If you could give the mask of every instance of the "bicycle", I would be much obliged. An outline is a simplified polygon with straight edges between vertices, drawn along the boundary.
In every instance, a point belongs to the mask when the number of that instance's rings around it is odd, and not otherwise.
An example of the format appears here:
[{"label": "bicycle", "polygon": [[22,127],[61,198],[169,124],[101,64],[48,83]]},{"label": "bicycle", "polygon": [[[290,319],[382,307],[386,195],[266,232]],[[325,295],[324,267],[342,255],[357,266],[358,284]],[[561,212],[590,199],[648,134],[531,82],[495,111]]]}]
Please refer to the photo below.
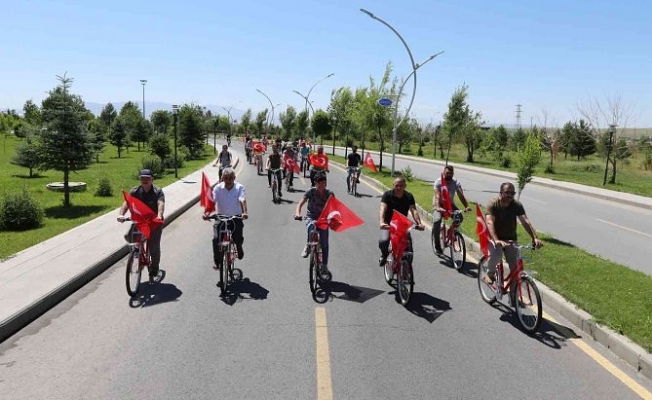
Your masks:
[{"label": "bicycle", "polygon": [[286,191],[289,192],[293,191],[293,189],[292,184],[293,186],[294,170],[291,168],[287,168],[286,176],[285,181],[286,187]]},{"label": "bicycle", "polygon": [[443,249],[449,248],[451,264],[457,271],[461,271],[465,264],[466,260],[466,248],[465,241],[459,230],[459,228],[463,220],[463,211],[459,210],[450,211],[452,220],[450,227],[446,227],[445,221],[442,217],[440,232],[431,231],[431,241],[433,252],[437,255],[436,246],[436,235],[440,234],[440,243]]},{"label": "bicycle", "polygon": [[302,173],[304,178],[306,178],[309,171],[310,166],[309,157],[307,156],[302,156],[301,159],[300,169]]},{"label": "bicycle", "polygon": [[[127,244],[130,248],[127,264],[126,273],[126,289],[128,294],[132,297],[137,295],[141,280],[142,272],[145,267],[150,271],[151,263],[151,257],[147,240],[141,231],[137,229],[134,224],[131,233],[131,241]],[[155,276],[150,276],[149,282],[154,283],[160,281],[161,272]],[[123,221],[127,222],[133,220],[129,217],[123,217]]]},{"label": "bicycle", "polygon": [[279,169],[270,169],[272,176],[271,186],[273,203],[274,202],[276,204],[280,204],[281,200],[279,196],[278,195],[279,186],[280,184],[278,179],[278,175],[280,171],[280,167]]},{"label": "bicycle", "polygon": [[254,160],[257,170],[257,175],[261,175],[263,173],[263,169],[262,154],[260,153],[254,155]]},{"label": "bicycle", "polygon": [[230,227],[235,219],[242,219],[241,215],[227,216],[218,214],[214,214],[205,218],[217,221],[213,224],[214,235],[220,239],[219,246],[223,256],[222,268],[219,268],[220,274],[220,280],[218,283],[222,296],[228,292],[228,288],[235,282],[241,281],[243,276],[242,270],[233,266],[238,255],[236,245],[233,241],[232,234],[233,228]]},{"label": "bicycle", "polygon": [[218,182],[220,182],[221,181],[222,173],[225,168],[230,168],[233,166],[230,164],[224,167],[220,165],[218,169]]},{"label": "bicycle", "polygon": [[[411,235],[408,232],[414,229],[420,231],[425,230],[417,225],[413,225],[408,231],[407,236],[407,242],[405,250],[399,260],[397,260],[397,252],[393,247],[390,239],[390,251],[384,266],[385,281],[394,288],[393,282],[396,276],[396,288],[398,299],[403,306],[407,306],[412,296],[415,282],[413,268],[413,251]],[[380,228],[383,229],[390,229],[388,228]]]},{"label": "bicycle", "polygon": [[319,234],[314,220],[306,216],[300,217],[294,216],[295,220],[302,221],[302,220],[307,221],[308,230],[311,231],[310,238],[307,243],[309,250],[309,284],[311,293],[314,295],[319,284],[326,282],[330,282],[332,279],[332,275],[329,271],[323,272],[322,269],[322,251]]},{"label": "bicycle", "polygon": [[493,304],[497,301],[501,301],[503,295],[509,294],[509,306],[514,307],[520,325],[526,333],[532,334],[537,331],[542,321],[542,302],[540,293],[532,276],[533,272],[524,271],[523,262],[526,257],[522,254],[526,250],[532,250],[536,247],[532,244],[520,246],[514,242],[509,243],[518,250],[517,262],[515,268],[510,267],[510,271],[505,280],[503,260],[497,265],[496,280],[491,286],[485,280],[487,273],[487,257],[482,257],[478,265],[478,285],[482,299],[489,304]]},{"label": "bicycle", "polygon": [[348,167],[349,169],[349,176],[348,176],[350,188],[350,193],[357,197],[358,195],[357,187],[359,182],[359,178],[361,171],[360,167]]}]

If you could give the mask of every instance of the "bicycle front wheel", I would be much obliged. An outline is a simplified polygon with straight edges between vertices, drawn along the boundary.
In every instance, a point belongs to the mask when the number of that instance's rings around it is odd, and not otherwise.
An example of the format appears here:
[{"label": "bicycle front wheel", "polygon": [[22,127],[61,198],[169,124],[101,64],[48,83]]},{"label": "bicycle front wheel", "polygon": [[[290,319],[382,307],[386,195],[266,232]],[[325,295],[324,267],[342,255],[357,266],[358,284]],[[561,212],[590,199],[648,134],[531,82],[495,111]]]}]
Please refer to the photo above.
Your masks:
[{"label": "bicycle front wheel", "polygon": [[461,271],[463,269],[466,259],[466,250],[465,241],[463,237],[458,231],[454,233],[453,241],[450,246],[450,256],[452,265],[457,271]]},{"label": "bicycle front wheel", "polygon": [[496,302],[496,296],[494,290],[485,282],[485,278],[487,275],[488,268],[487,265],[487,261],[488,261],[486,257],[482,257],[478,264],[478,285],[481,296],[484,301],[489,304],[492,304]]},{"label": "bicycle front wheel", "polygon": [[518,320],[524,331],[529,334],[536,333],[542,321],[542,300],[538,289],[533,279],[528,276],[521,276],[518,283],[512,290],[516,289],[512,296]]},{"label": "bicycle front wheel", "polygon": [[392,282],[393,284],[394,274],[394,258],[392,253],[391,252],[388,256],[384,266],[384,271],[385,279],[388,284],[393,287]]},{"label": "bicycle front wheel", "polygon": [[229,275],[227,271],[228,269],[228,262],[229,264],[228,257],[228,248],[223,248],[223,258],[222,265],[220,269],[220,286],[219,284],[221,294],[224,295],[226,292],[228,276]]},{"label": "bicycle front wheel", "polygon": [[273,201],[274,203],[278,203],[279,200],[278,195],[278,187],[275,177],[272,184],[272,189]]},{"label": "bicycle front wheel", "polygon": [[318,263],[316,259],[315,251],[312,251],[309,258],[309,280],[310,290],[312,294],[315,294],[317,286],[317,273]]},{"label": "bicycle front wheel", "polygon": [[140,263],[138,255],[135,251],[132,250],[129,255],[127,262],[126,275],[126,283],[127,293],[132,297],[136,296],[138,291],[141,279],[142,269],[139,263]]},{"label": "bicycle front wheel", "polygon": [[397,282],[397,290],[399,297],[400,303],[405,307],[410,301],[414,286],[414,279],[412,265],[406,260],[402,260],[400,264]]}]

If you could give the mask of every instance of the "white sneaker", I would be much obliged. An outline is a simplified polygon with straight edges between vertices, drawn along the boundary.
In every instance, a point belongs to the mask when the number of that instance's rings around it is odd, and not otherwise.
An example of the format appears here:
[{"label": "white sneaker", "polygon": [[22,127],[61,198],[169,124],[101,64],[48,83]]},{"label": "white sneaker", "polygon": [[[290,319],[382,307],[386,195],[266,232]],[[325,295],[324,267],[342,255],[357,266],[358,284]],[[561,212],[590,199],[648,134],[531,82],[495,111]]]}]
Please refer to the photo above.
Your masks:
[{"label": "white sneaker", "polygon": [[300,257],[307,258],[310,252],[309,246],[307,245],[306,245],[303,250]]}]

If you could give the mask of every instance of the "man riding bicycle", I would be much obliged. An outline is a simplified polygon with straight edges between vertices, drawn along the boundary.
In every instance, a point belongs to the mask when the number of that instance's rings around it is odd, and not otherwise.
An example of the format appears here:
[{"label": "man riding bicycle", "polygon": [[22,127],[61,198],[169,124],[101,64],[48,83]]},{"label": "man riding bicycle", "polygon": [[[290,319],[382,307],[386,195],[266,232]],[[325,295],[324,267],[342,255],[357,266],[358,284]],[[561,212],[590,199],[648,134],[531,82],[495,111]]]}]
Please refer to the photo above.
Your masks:
[{"label": "man riding bicycle", "polygon": [[[153,184],[153,176],[150,169],[142,169],[139,175],[140,181],[140,185],[135,187],[130,190],[129,194],[145,203],[162,221],[164,218],[165,200],[165,196],[162,189]],[[152,231],[148,240],[151,259],[151,264],[149,269],[150,279],[158,275],[161,253],[161,241],[163,225]],[[116,219],[121,223],[125,221],[125,214],[128,209],[128,205],[125,200],[119,210],[119,217]],[[129,231],[125,237],[129,241],[136,226],[132,225]]]},{"label": "man riding bicycle", "polygon": [[355,169],[360,166],[362,160],[361,155],[357,153],[357,146],[352,146],[352,151],[347,157],[347,175],[346,179],[347,187],[347,193],[351,193],[351,176]]},{"label": "man riding bicycle", "polygon": [[[308,203],[307,210],[307,217],[313,220],[317,220],[321,214],[329,197],[334,193],[326,188],[327,183],[325,171],[320,171],[315,174],[314,179],[317,186],[309,189],[304,195],[297,205],[294,218],[301,218],[301,211],[304,204]],[[328,274],[329,270],[327,266],[328,262],[329,248],[329,228],[321,229],[315,226],[316,225],[308,225],[309,229],[312,226],[317,230],[320,240],[320,245],[322,249],[322,269],[319,273]],[[309,254],[309,246],[306,244],[301,254],[302,258],[307,258]],[[307,232],[309,241],[312,233],[310,230]]]},{"label": "man riding bicycle", "polygon": [[215,164],[219,164],[218,175],[218,180],[220,180],[224,169],[232,165],[232,155],[228,149],[228,145],[223,145],[222,150],[219,154]]},{"label": "man riding bicycle", "polygon": [[487,229],[492,239],[489,243],[488,247],[490,254],[487,264],[488,272],[485,281],[490,285],[494,283],[496,272],[496,267],[504,255],[510,267],[515,266],[517,261],[518,251],[515,247],[509,246],[509,242],[517,241],[517,224],[516,219],[518,218],[525,229],[530,236],[535,247],[539,248],[543,246],[543,242],[539,239],[533,226],[527,217],[523,206],[520,202],[514,199],[515,191],[514,185],[508,182],[501,183],[499,196],[491,201],[487,206],[486,221]]},{"label": "man riding bicycle", "polygon": [[[243,244],[244,240],[243,233],[243,220],[248,218],[247,210],[246,193],[245,187],[240,183],[235,181],[235,171],[229,167],[224,169],[222,176],[222,181],[216,185],[213,191],[213,197],[216,207],[216,213],[227,217],[240,215],[243,219],[235,219],[231,222],[233,225],[232,237],[238,252],[238,259],[244,258]],[[216,236],[220,229],[217,229],[212,240],[214,261],[215,263],[214,269],[218,269],[222,267],[223,255],[220,248],[220,238]],[[201,217],[205,220],[208,220],[209,215],[206,213]]]},{"label": "man riding bicycle", "polygon": [[301,157],[300,171],[304,171],[304,165],[308,164],[306,165],[306,171],[310,165],[309,161],[309,157],[310,149],[305,142],[306,141],[301,141],[301,142],[299,150]]},{"label": "man riding bicycle", "polygon": [[296,160],[297,154],[296,149],[288,145],[283,153],[284,164],[283,162],[283,179],[288,175],[290,180],[288,185],[293,188],[293,180],[294,170],[292,166],[288,165],[288,159],[293,161],[292,165],[296,164]]},{"label": "man riding bicycle", "polygon": [[[266,162],[266,167],[268,179],[268,184],[271,189],[272,173],[276,174],[278,185],[278,196],[282,198],[281,183],[281,170],[282,160],[281,156],[279,152],[279,149],[275,144],[272,148],[272,154],[269,155]],[[275,172],[271,171],[274,170]]]},{"label": "man riding bicycle", "polygon": [[[433,232],[439,232],[441,228],[441,223],[443,215],[446,211],[452,211],[457,210],[454,200],[455,194],[457,193],[460,200],[465,207],[465,211],[472,211],[464,194],[461,183],[454,177],[454,167],[451,165],[447,165],[444,169],[443,175],[445,182],[442,182],[441,177],[436,180],[434,184],[433,213]],[[453,210],[446,210],[443,206],[442,187],[444,184],[447,189]],[[435,237],[435,250],[437,254],[443,254],[440,241],[440,235],[438,234],[433,236]]]},{"label": "man riding bicycle", "polygon": [[245,139],[245,148],[246,158],[249,164],[252,164],[252,158],[253,160],[252,153],[252,140],[251,138],[248,134]]},{"label": "man riding bicycle", "polygon": [[329,171],[326,167],[328,164],[328,156],[324,153],[324,149],[321,145],[317,147],[317,153],[313,157],[318,160],[322,160],[324,161],[323,165],[316,165],[313,161],[312,166],[310,173],[311,186],[314,187],[315,185],[315,178],[316,174],[320,172],[324,172],[324,178]]},{"label": "man riding bicycle", "polygon": [[381,251],[381,256],[378,263],[382,267],[386,263],[389,252],[389,245],[390,241],[389,232],[389,225],[391,221],[394,209],[407,217],[410,213],[416,223],[418,229],[423,230],[424,226],[417,211],[414,196],[406,190],[406,181],[405,177],[396,177],[393,183],[393,189],[387,191],[382,195],[379,213],[380,236],[379,243],[379,247]]}]

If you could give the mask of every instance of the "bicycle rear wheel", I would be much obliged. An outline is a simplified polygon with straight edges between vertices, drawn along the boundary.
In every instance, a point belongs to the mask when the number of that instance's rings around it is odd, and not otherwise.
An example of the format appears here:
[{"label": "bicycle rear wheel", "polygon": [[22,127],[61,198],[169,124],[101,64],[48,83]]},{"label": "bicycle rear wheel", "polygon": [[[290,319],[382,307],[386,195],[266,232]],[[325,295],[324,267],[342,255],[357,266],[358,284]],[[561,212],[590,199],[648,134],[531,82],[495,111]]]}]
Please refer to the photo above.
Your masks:
[{"label": "bicycle rear wheel", "polygon": [[521,276],[518,285],[514,285],[515,291],[512,296],[513,302],[516,312],[518,320],[524,331],[529,334],[534,334],[538,329],[542,321],[542,303],[539,291],[533,279],[528,276]]},{"label": "bicycle rear wheel", "polygon": [[392,253],[390,252],[385,263],[384,268],[384,273],[385,279],[388,284],[393,287],[394,273],[394,258]]},{"label": "bicycle rear wheel", "polygon": [[224,295],[226,292],[228,276],[229,276],[228,272],[228,248],[222,248],[223,254],[223,258],[222,265],[220,269],[220,283],[219,285],[221,294]]},{"label": "bicycle rear wheel", "polygon": [[273,201],[275,204],[279,202],[278,193],[278,185],[276,179],[277,178],[273,178],[272,187]]},{"label": "bicycle rear wheel", "polygon": [[465,241],[463,237],[459,232],[454,232],[453,240],[450,246],[450,256],[452,265],[457,271],[461,271],[463,269],[466,259],[466,250]]},{"label": "bicycle rear wheel", "polygon": [[141,279],[142,269],[139,264],[140,263],[138,255],[136,251],[132,250],[129,255],[127,262],[126,273],[126,285],[127,293],[132,297],[136,296],[138,291]]},{"label": "bicycle rear wheel", "polygon": [[312,294],[315,294],[317,286],[317,273],[318,263],[316,259],[316,256],[313,251],[310,255],[309,260],[309,280],[310,290]]},{"label": "bicycle rear wheel", "polygon": [[414,286],[414,279],[412,265],[406,260],[402,260],[400,264],[397,282],[397,290],[399,297],[400,303],[405,307],[410,301]]},{"label": "bicycle rear wheel", "polygon": [[478,263],[478,285],[481,296],[484,301],[489,304],[492,304],[496,302],[496,296],[494,290],[484,280],[487,275],[488,268],[487,267],[487,261],[488,261],[486,257],[482,257]]}]

